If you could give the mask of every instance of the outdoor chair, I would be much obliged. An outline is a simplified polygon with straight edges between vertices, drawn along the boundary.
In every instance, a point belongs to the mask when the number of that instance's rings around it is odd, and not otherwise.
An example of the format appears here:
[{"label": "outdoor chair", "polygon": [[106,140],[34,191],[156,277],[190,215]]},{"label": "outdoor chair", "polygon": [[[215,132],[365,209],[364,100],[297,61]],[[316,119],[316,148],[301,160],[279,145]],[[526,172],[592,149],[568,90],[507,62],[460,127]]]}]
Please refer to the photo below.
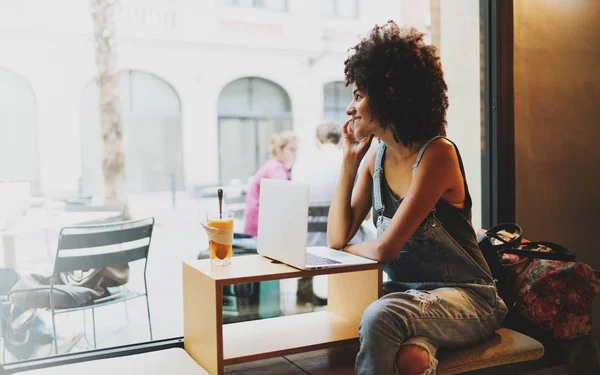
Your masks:
[{"label": "outdoor chair", "polygon": [[[147,218],[142,220],[127,221],[105,224],[65,227],[60,232],[53,273],[46,284],[40,283],[38,278],[23,277],[26,282],[13,287],[8,296],[12,305],[29,309],[49,309],[52,317],[54,351],[58,355],[55,315],[76,311],[83,311],[84,333],[86,329],[85,310],[92,310],[93,340],[96,349],[96,333],[95,310],[101,307],[145,296],[150,340],[153,339],[146,276],[147,260],[155,218]],[[110,266],[116,266],[144,260],[143,275],[143,292],[130,287],[130,281],[123,285],[113,288],[109,286],[107,295],[96,299],[92,289],[81,286],[61,284],[60,273],[100,269]]]},{"label": "outdoor chair", "polygon": [[310,206],[309,209],[308,232],[322,232],[327,233],[327,221],[329,209],[329,205],[325,206]]},{"label": "outdoor chair", "polygon": [[[296,297],[298,302],[310,303],[314,305],[325,305],[328,301],[322,296],[326,296],[326,292],[320,297],[314,293],[314,282],[318,283],[321,288],[326,290],[327,286],[327,276],[318,276],[317,278],[309,277],[302,277],[298,282]],[[311,245],[322,246],[327,246],[325,234],[327,231],[327,223],[329,208],[329,204],[323,205],[316,204],[309,207],[307,232],[309,236],[313,233],[322,233],[320,239],[317,243],[311,243]]]}]

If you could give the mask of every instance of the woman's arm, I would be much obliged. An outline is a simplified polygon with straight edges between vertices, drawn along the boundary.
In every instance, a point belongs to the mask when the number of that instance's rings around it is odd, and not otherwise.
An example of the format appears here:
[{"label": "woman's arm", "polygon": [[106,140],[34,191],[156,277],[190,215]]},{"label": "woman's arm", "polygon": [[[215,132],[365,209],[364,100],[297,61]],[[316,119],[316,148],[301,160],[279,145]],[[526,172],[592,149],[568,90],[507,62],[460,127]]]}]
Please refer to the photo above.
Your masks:
[{"label": "woman's arm", "polygon": [[359,244],[348,245],[345,250],[351,253],[372,259],[384,262],[392,260],[403,247],[406,242],[433,208],[444,193],[456,184],[457,172],[461,176],[457,157],[453,145],[443,140],[439,140],[432,143],[424,154],[422,160],[413,177],[408,191],[400,206],[394,215],[386,230],[380,238]]},{"label": "woman's arm", "polygon": [[[344,155],[338,184],[329,209],[327,234],[329,248],[342,249],[353,237],[367,213],[371,205],[371,187],[372,183],[369,168],[375,158],[372,151],[366,159],[364,167],[358,171],[361,162],[367,153],[371,144],[373,136],[361,139],[356,137],[350,124],[352,120],[348,120],[342,127],[342,142]],[[358,180],[353,193],[353,187],[358,172]]]},{"label": "woman's arm", "polygon": [[[371,153],[365,158],[365,162],[362,168],[351,161],[344,159],[337,187],[329,210],[327,235],[329,247],[336,249],[342,249],[355,235],[371,207],[372,181],[372,177],[369,166],[372,165],[374,160]],[[356,178],[356,185],[354,184]]]}]

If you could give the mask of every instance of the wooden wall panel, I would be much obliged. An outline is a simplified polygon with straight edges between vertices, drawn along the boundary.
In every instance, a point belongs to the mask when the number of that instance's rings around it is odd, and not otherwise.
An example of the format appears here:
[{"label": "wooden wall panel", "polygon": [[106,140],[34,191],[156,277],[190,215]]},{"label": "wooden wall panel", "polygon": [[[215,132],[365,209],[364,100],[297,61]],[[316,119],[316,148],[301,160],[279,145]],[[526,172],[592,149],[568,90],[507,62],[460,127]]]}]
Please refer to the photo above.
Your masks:
[{"label": "wooden wall panel", "polygon": [[514,45],[516,217],[528,238],[539,240],[551,240],[571,247],[578,252],[580,258],[600,269],[600,242],[598,238],[600,215],[600,24],[600,0],[516,0],[514,4]]},{"label": "wooden wall panel", "polygon": [[[567,246],[576,251],[581,260],[600,270],[600,21],[600,0],[514,0],[514,83],[516,220],[523,228],[525,236],[530,239],[553,241]],[[594,322],[600,322],[600,297],[595,302]],[[594,331],[600,335],[600,324],[595,324]]]}]

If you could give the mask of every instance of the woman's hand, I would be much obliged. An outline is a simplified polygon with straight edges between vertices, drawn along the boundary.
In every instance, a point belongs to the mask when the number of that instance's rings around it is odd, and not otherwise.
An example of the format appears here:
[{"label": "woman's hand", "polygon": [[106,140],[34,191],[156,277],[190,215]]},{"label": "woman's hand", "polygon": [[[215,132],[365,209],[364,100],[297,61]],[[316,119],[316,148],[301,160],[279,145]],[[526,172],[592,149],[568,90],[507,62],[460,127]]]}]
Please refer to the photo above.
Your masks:
[{"label": "woman's hand", "polygon": [[371,144],[373,137],[373,135],[360,139],[356,135],[351,127],[352,119],[350,119],[343,125],[342,130],[343,139],[342,141],[344,156],[345,159],[354,163],[359,163],[363,158],[367,152]]}]

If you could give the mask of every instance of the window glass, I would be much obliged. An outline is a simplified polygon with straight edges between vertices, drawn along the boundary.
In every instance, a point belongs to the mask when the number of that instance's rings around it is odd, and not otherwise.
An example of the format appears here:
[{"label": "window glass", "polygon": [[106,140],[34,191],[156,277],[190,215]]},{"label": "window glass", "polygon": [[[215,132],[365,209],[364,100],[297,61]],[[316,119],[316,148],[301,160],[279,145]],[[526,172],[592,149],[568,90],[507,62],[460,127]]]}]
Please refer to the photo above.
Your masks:
[{"label": "window glass", "polygon": [[337,0],[322,0],[321,3],[321,7],[322,15],[330,17],[335,15],[336,9],[336,4]]},{"label": "window glass", "polygon": [[352,89],[350,86],[346,87],[343,82],[332,82],[324,85],[324,120],[335,120],[343,123],[347,117],[346,113],[346,109],[352,98]]},{"label": "window glass", "polygon": [[292,129],[290,100],[286,92],[277,84],[261,78],[250,77],[236,80],[230,83],[224,88],[219,97],[219,142],[220,182],[225,183],[248,181],[267,159],[269,154],[269,141],[271,134]]},{"label": "window glass", "polygon": [[358,0],[323,0],[321,3],[321,12],[323,16],[329,17],[352,18],[358,18]]},{"label": "window glass", "polygon": [[30,181],[34,192],[39,192],[41,179],[40,172],[40,160],[38,148],[37,105],[35,96],[27,79],[11,70],[0,68],[0,135],[0,181]]},{"label": "window glass", "polygon": [[[181,148],[181,113],[179,96],[168,83],[157,77],[147,73],[129,70],[120,72],[120,107],[124,131],[127,137],[125,145],[125,162],[128,188],[135,192],[168,191],[173,185],[179,188],[183,188],[183,170]],[[80,193],[84,195],[100,195],[103,190],[103,173],[101,168],[103,151],[99,112],[99,99],[97,81],[91,80],[82,91],[80,107],[81,168]]]},{"label": "window glass", "polygon": [[[346,121],[345,110],[351,100],[351,88],[344,86],[344,64],[348,51],[373,25],[389,19],[418,28],[439,50],[449,92],[448,137],[457,143],[464,161],[473,202],[473,225],[481,226],[481,82],[483,73],[479,0],[448,1],[410,0],[362,2],[369,10],[359,15],[359,2],[350,0],[309,1],[253,0],[180,1],[162,0],[83,1],[67,0],[69,12],[46,0],[0,1],[0,182],[0,238],[0,338],[4,345],[3,364],[54,355],[52,311],[45,306],[31,310],[9,304],[6,297],[18,280],[54,269],[61,228],[71,225],[96,224],[151,217],[155,219],[146,265],[144,260],[129,263],[127,288],[149,295],[94,309],[67,311],[54,317],[59,355],[183,336],[182,263],[207,257],[208,239],[199,222],[205,213],[217,209],[217,188],[225,190],[225,209],[235,213],[234,231],[244,232],[247,195],[256,172],[268,161],[271,135],[292,130],[299,140],[296,165],[316,151],[315,130],[324,120]],[[292,280],[226,288],[225,323],[326,310],[327,285],[322,281]],[[102,288],[100,294],[120,292],[122,286]],[[105,31],[96,36],[94,27]]]},{"label": "window glass", "polygon": [[338,0],[338,4],[337,8],[338,14],[340,17],[349,18],[356,18],[357,16],[357,0]]},{"label": "window glass", "polygon": [[267,9],[278,11],[283,11],[281,12],[287,11],[287,0],[264,0]]},{"label": "window glass", "polygon": [[249,8],[266,9],[274,11],[284,12],[287,11],[287,0],[216,0],[216,5],[236,6],[244,8]]}]

